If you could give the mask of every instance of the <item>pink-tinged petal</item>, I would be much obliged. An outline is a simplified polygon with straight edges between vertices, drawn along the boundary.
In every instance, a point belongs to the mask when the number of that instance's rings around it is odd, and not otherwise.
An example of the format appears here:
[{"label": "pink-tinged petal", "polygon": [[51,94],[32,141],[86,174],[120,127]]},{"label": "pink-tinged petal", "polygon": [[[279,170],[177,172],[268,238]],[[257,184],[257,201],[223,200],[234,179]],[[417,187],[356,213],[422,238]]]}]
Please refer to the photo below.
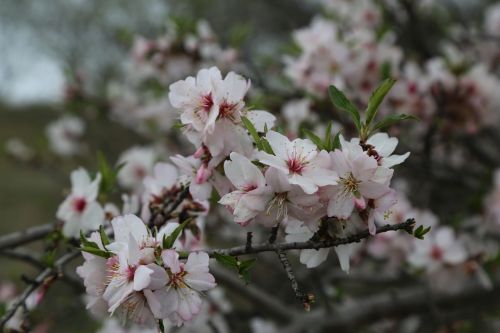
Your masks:
[{"label": "pink-tinged petal", "polygon": [[81,229],[85,231],[98,230],[99,226],[103,224],[105,219],[105,214],[103,209],[99,203],[93,201],[88,204],[85,210],[82,215],[81,220]]},{"label": "pink-tinged petal", "polygon": [[244,192],[237,190],[239,191],[234,191],[223,196],[218,202],[218,203],[223,205],[228,206],[234,209],[234,208],[244,194]]},{"label": "pink-tinged petal", "polygon": [[375,235],[376,233],[376,226],[375,221],[374,214],[373,210],[371,210],[368,217],[368,221],[367,221],[369,233],[372,235]]},{"label": "pink-tinged petal", "polygon": [[377,183],[372,181],[369,181],[358,184],[358,188],[359,191],[363,197],[371,199],[375,199],[379,198],[385,194],[389,191],[389,187],[383,184]]},{"label": "pink-tinged petal", "polygon": [[154,174],[155,178],[159,183],[161,185],[164,187],[169,188],[176,184],[178,175],[177,170],[174,166],[168,163],[157,163],[154,167]]},{"label": "pink-tinged petal", "polygon": [[408,152],[402,155],[392,155],[388,157],[384,157],[382,160],[382,166],[387,168],[391,168],[396,165],[398,165],[402,163],[410,156],[410,152]]},{"label": "pink-tinged petal", "polygon": [[264,188],[260,188],[250,192],[242,198],[242,203],[247,207],[252,210],[257,211],[264,211],[273,194],[270,190],[270,187],[266,187]]},{"label": "pink-tinged petal", "polygon": [[381,167],[377,167],[370,180],[379,183],[384,184],[388,186],[392,178],[394,171],[395,170],[391,169],[385,167],[379,166]]},{"label": "pink-tinged petal", "polygon": [[138,242],[149,235],[146,227],[143,221],[138,217],[132,214],[128,214],[124,216],[115,217],[111,222],[114,232],[115,241],[120,242],[128,242],[128,238],[131,233]]},{"label": "pink-tinged petal", "polygon": [[209,264],[209,257],[207,253],[203,252],[192,252],[188,257],[187,261],[185,265],[185,271],[190,272],[188,273],[203,272],[208,272],[209,270],[208,266]]},{"label": "pink-tinged petal", "polygon": [[109,306],[109,312],[112,314],[126,299],[130,294],[134,291],[132,283],[125,283],[119,279],[112,279],[103,294],[103,297],[107,302]]},{"label": "pink-tinged petal", "polygon": [[153,274],[153,270],[146,266],[142,265],[136,268],[134,275],[133,286],[133,287],[135,291],[140,291],[148,287],[151,281],[151,275]]},{"label": "pink-tinged petal", "polygon": [[202,302],[200,296],[194,291],[187,288],[178,289],[179,294],[180,292],[179,298],[180,298],[177,311],[178,315],[185,321],[190,321],[194,315],[198,314],[201,309],[201,304]]},{"label": "pink-tinged petal", "polygon": [[224,168],[226,176],[230,179],[234,186],[241,190],[245,190],[249,188],[253,188],[263,186],[265,185],[265,179],[260,169],[249,160],[245,157],[237,153],[233,152],[230,156],[231,160],[224,163]]},{"label": "pink-tinged petal", "polygon": [[276,157],[285,161],[288,160],[289,155],[288,152],[290,146],[291,148],[291,143],[289,139],[285,136],[277,132],[273,131],[269,131],[266,135],[267,140],[271,146]]},{"label": "pink-tinged petal", "polygon": [[95,178],[85,190],[83,194],[87,200],[88,201],[92,201],[96,200],[97,196],[98,196],[101,179],[102,178],[100,173],[97,173],[96,177]]},{"label": "pink-tinged petal", "polygon": [[293,156],[299,156],[303,157],[305,161],[310,161],[316,158],[318,154],[317,146],[309,139],[299,139],[294,140],[287,148],[287,159]]},{"label": "pink-tinged petal", "polygon": [[168,250],[163,250],[161,256],[163,260],[164,265],[169,268],[170,268],[173,274],[178,273],[181,271],[179,259],[179,255],[175,250],[167,249]]},{"label": "pink-tinged petal", "polygon": [[467,257],[467,253],[464,247],[460,243],[456,243],[445,249],[443,256],[443,260],[447,263],[449,264],[456,265],[460,264],[466,261]]},{"label": "pink-tinged petal", "polygon": [[200,184],[196,184],[195,182],[191,182],[190,187],[190,193],[193,197],[194,199],[201,200],[206,200],[211,197],[212,189],[212,185],[208,182],[207,182]]},{"label": "pink-tinged petal", "polygon": [[329,217],[336,217],[340,219],[348,219],[351,215],[354,208],[354,196],[349,193],[342,193],[340,188],[339,188],[336,195],[330,199],[327,209],[327,213]]},{"label": "pink-tinged petal", "polygon": [[[291,190],[292,186],[290,184],[288,179],[287,174],[278,169],[271,167],[266,171],[265,176],[266,181],[273,191],[277,193],[287,192]],[[288,170],[288,168],[285,169]]]},{"label": "pink-tinged petal", "polygon": [[277,169],[285,174],[289,174],[289,169],[286,160],[281,158],[282,157],[275,156],[262,151],[259,151],[256,155],[258,160],[262,163],[266,165],[268,165]]},{"label": "pink-tinged petal", "polygon": [[344,177],[346,174],[350,172],[350,167],[347,160],[346,155],[341,151],[337,149],[333,152],[330,153],[332,168],[340,177]]},{"label": "pink-tinged petal", "polygon": [[216,286],[215,279],[210,273],[196,272],[194,273],[188,273],[184,278],[185,281],[189,287],[195,290],[200,291],[206,291],[211,289],[215,287]]},{"label": "pink-tinged petal", "polygon": [[354,196],[353,198],[356,209],[360,210],[364,210],[366,207],[366,202],[364,198],[363,197],[359,197],[359,198]]},{"label": "pink-tinged petal", "polygon": [[169,289],[163,288],[152,292],[148,290],[144,290],[144,293],[153,313],[156,318],[166,318],[176,311],[180,302],[179,295],[174,288]]},{"label": "pink-tinged petal", "polygon": [[247,117],[253,124],[258,132],[264,132],[264,131],[266,127],[269,129],[273,128],[276,120],[276,117],[270,113],[266,111],[258,110],[252,110],[247,113]]},{"label": "pink-tinged petal", "polygon": [[302,250],[300,253],[300,261],[301,263],[306,265],[307,268],[313,268],[318,266],[322,263],[327,259],[329,253],[329,249],[321,249],[317,250],[311,249],[305,249],[307,250]]},{"label": "pink-tinged petal", "polygon": [[375,149],[380,156],[386,157],[391,155],[395,150],[398,143],[398,139],[394,137],[390,138],[387,133],[377,133],[369,138],[366,143],[375,146]]},{"label": "pink-tinged petal", "polygon": [[336,185],[339,178],[335,172],[331,170],[318,168],[316,167],[311,167],[313,168],[307,167],[302,174],[305,177],[311,180],[315,184],[319,186]]},{"label": "pink-tinged petal", "polygon": [[72,171],[71,175],[70,176],[72,187],[72,192],[80,195],[84,193],[89,185],[90,185],[91,181],[90,177],[88,173],[84,168],[81,167],[76,170]]},{"label": "pink-tinged petal", "polygon": [[172,106],[176,108],[183,108],[193,100],[197,98],[196,87],[196,82],[195,78],[190,76],[183,80],[172,83],[169,87],[169,95],[168,93],[169,100]]},{"label": "pink-tinged petal", "polygon": [[370,180],[378,167],[377,162],[375,159],[364,154],[362,154],[351,161],[352,170],[353,177],[359,181],[365,181]]},{"label": "pink-tinged petal", "polygon": [[290,184],[299,185],[306,194],[311,194],[315,193],[318,189],[318,186],[313,183],[310,179],[298,174],[293,174],[289,179]]},{"label": "pink-tinged petal", "polygon": [[342,270],[348,273],[350,269],[350,257],[352,253],[353,249],[353,248],[352,244],[347,244],[345,245],[340,245],[334,248],[339,260],[340,265]]}]

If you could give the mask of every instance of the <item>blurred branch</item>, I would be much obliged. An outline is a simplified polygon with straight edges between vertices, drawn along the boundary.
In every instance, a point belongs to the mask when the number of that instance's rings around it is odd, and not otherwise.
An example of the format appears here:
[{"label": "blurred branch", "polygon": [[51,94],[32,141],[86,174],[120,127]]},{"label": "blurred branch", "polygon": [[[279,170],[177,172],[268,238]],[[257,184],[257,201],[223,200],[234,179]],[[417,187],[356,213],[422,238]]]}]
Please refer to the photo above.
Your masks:
[{"label": "blurred branch", "polygon": [[5,235],[0,237],[0,251],[6,249],[11,248],[44,238],[47,235],[54,230],[54,224],[44,224],[46,225],[37,226],[24,230]]},{"label": "blurred branch", "polygon": [[290,321],[295,315],[294,311],[276,299],[270,294],[260,289],[253,285],[245,285],[244,282],[231,272],[214,266],[210,268],[211,273],[213,273],[217,281],[219,281],[226,287],[236,290],[238,294],[247,298],[256,304],[259,304],[259,308],[266,311],[266,313],[283,320]]},{"label": "blurred branch", "polygon": [[415,286],[397,289],[393,289],[371,296],[365,297],[361,300],[354,301],[336,308],[333,315],[327,315],[322,311],[296,317],[294,321],[280,332],[294,333],[303,332],[312,327],[316,329],[321,328],[348,330],[386,318],[398,318],[417,313],[424,313],[432,311],[437,306],[443,309],[475,307],[484,302],[486,295],[490,301],[499,298],[492,296],[500,294],[500,278],[496,278],[493,290],[486,289],[477,282],[467,284],[458,292],[432,291],[429,286]]},{"label": "blurred branch", "polygon": [[52,267],[47,268],[36,277],[32,282],[23,292],[13,303],[7,310],[0,320],[0,330],[2,330],[6,324],[14,315],[18,308],[25,306],[26,301],[31,294],[36,291],[37,287],[43,286],[47,287],[56,279],[62,275],[62,270],[64,265],[68,263],[75,258],[81,254],[77,249],[74,249],[64,255],[56,261]]}]

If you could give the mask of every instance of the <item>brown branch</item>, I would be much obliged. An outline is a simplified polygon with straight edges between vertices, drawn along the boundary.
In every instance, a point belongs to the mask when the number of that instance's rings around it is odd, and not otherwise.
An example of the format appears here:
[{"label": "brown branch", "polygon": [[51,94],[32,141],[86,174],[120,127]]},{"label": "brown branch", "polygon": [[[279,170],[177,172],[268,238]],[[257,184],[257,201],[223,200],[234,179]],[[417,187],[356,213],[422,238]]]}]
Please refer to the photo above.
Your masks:
[{"label": "brown branch", "polygon": [[0,251],[6,249],[15,247],[21,245],[44,238],[47,235],[54,230],[55,226],[54,224],[46,224],[43,225],[32,227],[28,229],[24,230],[1,236],[0,237]]},{"label": "brown branch", "polygon": [[[290,250],[313,249],[329,248],[341,245],[359,242],[371,236],[368,230],[366,230],[356,234],[342,238],[330,240],[320,241],[315,241],[311,240],[303,242],[277,243],[267,243],[255,244],[248,250],[246,245],[225,249],[213,249],[201,250],[202,252],[206,252],[211,257],[213,257],[215,253],[228,256],[235,256],[260,253],[263,252],[275,252],[279,250],[286,251]],[[412,218],[402,223],[382,226],[377,229],[377,234],[392,231],[404,230],[409,233],[413,233],[413,229],[416,221]],[[189,253],[184,252],[179,256],[184,259],[188,256]]]},{"label": "brown branch", "polygon": [[63,266],[81,254],[77,249],[74,249],[64,255],[55,262],[53,267],[46,268],[45,270],[41,272],[14,302],[7,310],[0,320],[0,330],[2,330],[6,324],[13,316],[19,307],[24,306],[26,301],[31,294],[39,287],[58,278],[61,274]]}]

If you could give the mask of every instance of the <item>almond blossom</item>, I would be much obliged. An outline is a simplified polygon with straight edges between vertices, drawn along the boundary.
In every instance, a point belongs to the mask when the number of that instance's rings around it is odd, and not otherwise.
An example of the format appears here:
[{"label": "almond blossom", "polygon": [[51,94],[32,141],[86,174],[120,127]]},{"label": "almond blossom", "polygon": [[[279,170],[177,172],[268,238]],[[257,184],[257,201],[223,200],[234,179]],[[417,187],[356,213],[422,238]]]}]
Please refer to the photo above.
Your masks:
[{"label": "almond blossom", "polygon": [[66,115],[48,125],[46,129],[46,133],[49,140],[51,150],[55,153],[62,156],[72,156],[81,153],[82,146],[81,139],[85,130],[85,123],[78,117]]},{"label": "almond blossom", "polygon": [[[370,199],[377,199],[386,194],[389,190],[389,183],[393,173],[393,170],[378,165],[377,160],[365,154],[359,146],[355,146],[352,150],[336,150],[330,153],[332,161],[333,168],[339,176],[338,185],[329,186],[324,190],[323,194],[329,198],[328,207],[328,216],[335,217],[342,219],[348,219],[352,212],[355,206],[361,210],[367,209],[367,204]],[[370,232],[374,232],[373,227]]]},{"label": "almond blossom", "polygon": [[260,162],[275,168],[287,176],[289,183],[300,186],[308,195],[317,192],[319,186],[323,186],[336,184],[338,178],[336,173],[328,168],[330,164],[328,155],[326,151],[318,151],[317,147],[309,139],[296,139],[292,141],[278,132],[270,131],[266,134],[266,138],[273,150],[274,155],[261,151],[257,154]]},{"label": "almond blossom", "polygon": [[467,253],[464,246],[456,237],[454,230],[446,225],[434,230],[422,240],[417,240],[419,244],[415,244],[413,250],[408,257],[408,261],[413,267],[425,269],[427,272],[432,273],[446,265],[450,265],[451,266],[463,263],[467,258]]},{"label": "almond blossom", "polygon": [[230,159],[224,163],[224,168],[225,174],[236,188],[236,190],[225,195],[219,200],[219,203],[228,206],[231,210],[235,218],[235,222],[245,225],[252,219],[265,209],[272,195],[270,187],[266,186],[266,181],[264,176],[257,166],[243,156],[237,153],[231,153]]},{"label": "almond blossom", "polygon": [[87,171],[83,168],[79,168],[71,173],[71,192],[59,207],[56,214],[57,218],[64,222],[63,229],[63,234],[68,237],[78,237],[81,231],[85,232],[98,229],[100,225],[104,222],[104,211],[100,204],[96,201],[98,195],[101,178],[99,172],[92,181]]},{"label": "almond blossom", "polygon": [[200,293],[214,288],[216,285],[214,277],[209,273],[208,264],[209,258],[207,254],[202,252],[195,253],[191,253],[185,263],[179,262],[179,254],[173,250],[164,250],[161,255],[164,265],[167,269],[168,275],[166,282],[166,288],[162,288],[155,291],[146,290],[145,294],[153,312],[157,318],[163,318],[168,317],[173,324],[179,326],[184,322],[192,320],[194,316],[200,312],[202,303]]},{"label": "almond blossom", "polygon": [[143,180],[147,175],[151,174],[157,155],[153,149],[148,147],[132,147],[121,154],[117,165],[124,164],[118,175],[118,181],[120,185],[127,189],[139,190],[141,188]]}]

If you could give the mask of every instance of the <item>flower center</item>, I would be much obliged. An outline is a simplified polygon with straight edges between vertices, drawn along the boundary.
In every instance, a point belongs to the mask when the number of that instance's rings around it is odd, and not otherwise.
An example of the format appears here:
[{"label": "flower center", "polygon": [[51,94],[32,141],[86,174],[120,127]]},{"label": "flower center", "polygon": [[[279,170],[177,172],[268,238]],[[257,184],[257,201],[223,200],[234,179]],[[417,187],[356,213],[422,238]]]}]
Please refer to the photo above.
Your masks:
[{"label": "flower center", "polygon": [[225,100],[224,100],[220,106],[219,109],[219,117],[222,118],[231,118],[233,115],[237,104],[229,103]]},{"label": "flower center", "polygon": [[213,102],[212,93],[210,93],[207,95],[202,96],[201,102],[201,106],[202,108],[205,112],[209,112],[212,107],[214,103]]},{"label": "flower center", "polygon": [[82,213],[85,209],[87,205],[87,202],[85,198],[75,198],[73,202],[73,206],[74,210],[78,213]]},{"label": "flower center", "polygon": [[176,289],[181,288],[186,288],[187,286],[184,281],[184,276],[188,273],[181,268],[181,272],[173,274],[173,272],[170,276],[169,286],[170,284],[170,286]]},{"label": "flower center", "polygon": [[441,248],[437,246],[433,246],[431,250],[431,256],[434,260],[438,261],[442,259],[443,257],[443,252]]},{"label": "flower center", "polygon": [[145,169],[143,167],[139,166],[137,166],[136,168],[135,166],[134,172],[135,176],[139,179],[141,179],[145,177],[146,173]]},{"label": "flower center", "polygon": [[358,185],[360,182],[354,178],[353,174],[350,171],[345,178],[340,178],[340,182],[342,185],[344,189],[344,193],[346,194],[351,193],[356,193],[358,190]]},{"label": "flower center", "polygon": [[288,159],[287,164],[288,167],[290,172],[293,173],[301,174],[305,166],[305,164],[303,160],[295,156],[293,157]]}]

